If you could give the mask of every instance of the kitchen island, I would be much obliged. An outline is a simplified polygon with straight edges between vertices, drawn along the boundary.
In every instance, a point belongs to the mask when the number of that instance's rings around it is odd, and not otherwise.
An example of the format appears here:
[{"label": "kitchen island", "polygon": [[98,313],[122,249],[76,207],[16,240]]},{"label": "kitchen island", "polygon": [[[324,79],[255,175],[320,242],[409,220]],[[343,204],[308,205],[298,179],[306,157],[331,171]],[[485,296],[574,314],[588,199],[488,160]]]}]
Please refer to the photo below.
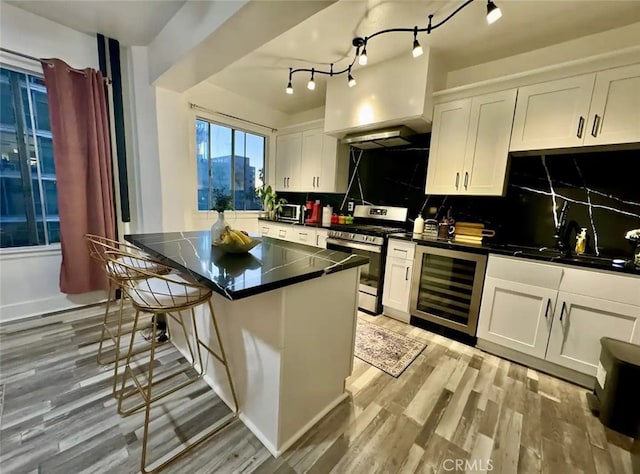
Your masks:
[{"label": "kitchen island", "polygon": [[[321,249],[264,237],[262,243],[244,255],[223,254],[211,245],[209,231],[126,235],[126,239],[168,265],[190,276],[213,290],[212,302],[227,355],[238,399],[240,418],[274,456],[278,456],[348,395],[345,391],[345,380],[352,371],[360,266],[368,262],[367,258],[331,250]],[[205,380],[230,407],[232,398],[223,369],[216,359],[209,355],[205,362]],[[214,349],[218,349],[208,316],[196,313],[199,333],[212,335],[207,342]],[[178,337],[181,331],[173,331],[172,342],[190,361],[185,342]],[[204,305],[196,311],[209,311]]]}]

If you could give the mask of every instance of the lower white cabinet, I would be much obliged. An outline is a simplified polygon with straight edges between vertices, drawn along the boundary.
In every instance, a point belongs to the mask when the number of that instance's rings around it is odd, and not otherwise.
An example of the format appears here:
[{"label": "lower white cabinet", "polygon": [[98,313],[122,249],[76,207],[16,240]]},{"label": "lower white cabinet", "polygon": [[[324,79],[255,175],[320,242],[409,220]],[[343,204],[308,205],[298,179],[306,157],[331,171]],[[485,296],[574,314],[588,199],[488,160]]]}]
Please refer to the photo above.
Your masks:
[{"label": "lower white cabinet", "polygon": [[540,358],[545,357],[556,302],[557,290],[489,277],[485,277],[482,305],[478,323],[477,335],[484,339],[514,350]]},{"label": "lower white cabinet", "polygon": [[521,259],[490,255],[488,263],[477,330],[478,346],[487,350],[483,340],[590,376],[595,376],[601,348],[600,339],[605,336],[640,345],[640,277],[559,265],[533,262]]},{"label": "lower white cabinet", "polygon": [[311,246],[326,248],[326,240],[328,236],[328,231],[324,229],[319,229],[311,227],[282,223],[275,223],[259,221],[259,228],[262,235],[270,237]]},{"label": "lower white cabinet", "polygon": [[383,285],[383,296],[382,300],[385,314],[401,321],[408,323],[410,319],[409,311],[413,263],[415,251],[415,243],[390,239],[388,248],[385,269],[385,273]]},{"label": "lower white cabinet", "polygon": [[592,375],[596,375],[600,352],[600,338],[604,336],[631,343],[640,344],[640,307],[613,301],[582,295],[567,293],[560,291],[558,295],[558,301],[546,355],[547,360],[578,371]]}]

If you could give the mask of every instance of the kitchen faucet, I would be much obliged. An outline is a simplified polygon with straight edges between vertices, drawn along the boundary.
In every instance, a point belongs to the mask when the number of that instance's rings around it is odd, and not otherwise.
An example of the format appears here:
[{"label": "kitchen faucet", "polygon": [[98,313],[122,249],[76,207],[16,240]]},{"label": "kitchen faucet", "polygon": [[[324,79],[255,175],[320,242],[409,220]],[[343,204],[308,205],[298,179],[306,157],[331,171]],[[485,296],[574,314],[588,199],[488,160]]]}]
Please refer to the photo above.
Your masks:
[{"label": "kitchen faucet", "polygon": [[581,229],[577,222],[573,220],[567,222],[568,211],[570,206],[568,201],[565,201],[561,210],[557,225],[554,234],[554,238],[556,241],[556,248],[566,257],[570,256],[571,252],[571,247],[569,243],[572,231],[575,232],[576,237]]}]

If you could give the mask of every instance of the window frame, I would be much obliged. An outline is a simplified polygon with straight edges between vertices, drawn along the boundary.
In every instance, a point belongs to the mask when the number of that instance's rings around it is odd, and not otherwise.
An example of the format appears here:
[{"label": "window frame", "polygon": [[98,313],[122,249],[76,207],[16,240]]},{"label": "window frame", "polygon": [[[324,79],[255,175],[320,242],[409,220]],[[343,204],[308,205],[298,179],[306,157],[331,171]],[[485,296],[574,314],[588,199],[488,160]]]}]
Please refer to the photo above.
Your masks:
[{"label": "window frame", "polygon": [[[196,195],[195,200],[195,211],[196,215],[200,216],[217,211],[209,209],[198,209],[197,186],[198,181],[197,158],[197,131],[196,126],[198,120],[204,121],[214,125],[231,129],[231,148],[234,153],[234,164],[232,165],[231,182],[235,184],[235,131],[246,133],[259,136],[264,139],[263,154],[263,178],[265,183],[267,181],[270,144],[273,135],[244,125],[236,125],[244,122],[232,120],[227,122],[216,119],[205,113],[198,112],[193,114],[191,123],[192,127],[193,137],[190,144],[191,151],[190,156],[194,165],[194,171]],[[262,209],[254,209],[242,210],[235,209],[227,211],[247,216],[256,215],[263,212]],[[211,186],[211,181],[212,177],[209,173],[209,186]],[[209,150],[211,145],[209,136]]]},{"label": "window frame", "polygon": [[[38,189],[40,193],[42,218],[43,220],[43,230],[45,238],[45,243],[41,244],[17,246],[0,247],[0,255],[4,255],[35,254],[40,253],[44,254],[61,252],[61,245],[60,241],[54,242],[49,242],[49,234],[47,228],[47,219],[44,204],[45,199],[43,186],[42,167],[37,141],[38,136],[35,126],[35,120],[33,113],[35,106],[32,101],[31,94],[28,94],[29,112],[31,119],[32,134],[29,135],[34,139],[34,145],[37,162],[37,173]],[[44,81],[44,73],[40,67],[28,62],[7,55],[3,52],[0,52],[0,67],[13,72],[36,77]],[[30,90],[28,79],[27,81],[27,90]]]}]

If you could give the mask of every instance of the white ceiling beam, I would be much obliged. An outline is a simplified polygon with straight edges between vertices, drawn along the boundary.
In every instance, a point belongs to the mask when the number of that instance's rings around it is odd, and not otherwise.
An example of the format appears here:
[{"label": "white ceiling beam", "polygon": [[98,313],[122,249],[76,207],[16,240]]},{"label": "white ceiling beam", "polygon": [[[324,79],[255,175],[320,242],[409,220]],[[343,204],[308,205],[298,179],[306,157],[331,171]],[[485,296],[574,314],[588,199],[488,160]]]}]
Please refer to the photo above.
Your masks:
[{"label": "white ceiling beam", "polygon": [[179,92],[183,92],[206,79],[323,9],[333,4],[336,0],[304,1],[275,0],[271,1],[256,0],[252,1],[234,0],[236,1],[188,1],[166,25],[149,46],[149,66],[150,82],[158,86]]}]

